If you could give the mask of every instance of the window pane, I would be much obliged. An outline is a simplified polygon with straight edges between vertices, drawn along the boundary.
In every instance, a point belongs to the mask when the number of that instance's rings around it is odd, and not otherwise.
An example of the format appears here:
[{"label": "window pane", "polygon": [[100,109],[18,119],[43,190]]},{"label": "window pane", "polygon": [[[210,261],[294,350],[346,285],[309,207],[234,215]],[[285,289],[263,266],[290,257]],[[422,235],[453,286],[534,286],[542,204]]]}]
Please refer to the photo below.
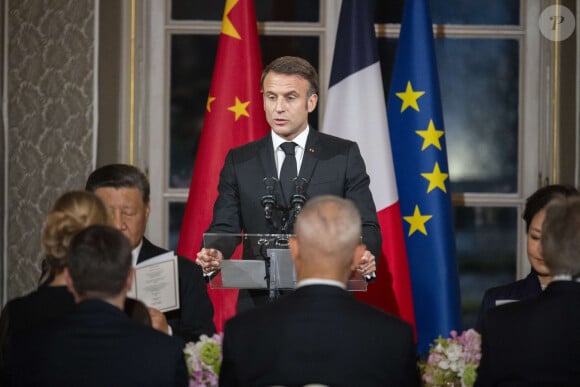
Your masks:
[{"label": "window pane", "polygon": [[464,328],[474,327],[483,295],[486,289],[511,282],[515,280],[517,245],[517,208],[467,207],[459,207],[454,209],[457,256],[459,268]]},{"label": "window pane", "polygon": [[298,22],[318,22],[320,18],[319,12],[320,6],[318,0],[255,0],[255,4],[257,19],[259,21],[275,21]]},{"label": "window pane", "polygon": [[[318,0],[255,0],[256,15],[257,21],[276,21],[299,22],[318,22],[320,17],[319,11],[320,7]],[[225,1],[208,0],[173,0],[171,4],[171,17],[175,20],[222,20],[225,5]]]},{"label": "window pane", "polygon": [[436,39],[436,47],[440,80],[446,137],[449,150],[449,160],[452,192],[517,192],[519,70],[519,48],[516,40]]},{"label": "window pane", "polygon": [[179,239],[182,221],[184,216],[186,203],[178,202],[170,202],[169,205],[169,228],[168,249],[174,251],[176,250]]},{"label": "window pane", "polygon": [[209,1],[205,0],[171,0],[171,18],[174,20],[215,20],[217,21],[222,20],[225,4],[225,0],[213,0]]},{"label": "window pane", "polygon": [[[519,46],[517,40],[499,39],[436,39],[435,45],[439,75],[452,190],[454,192],[517,192],[519,73]],[[381,38],[378,43],[386,94],[390,84],[390,80],[396,47],[396,40]]]},{"label": "window pane", "polygon": [[[432,21],[435,24],[466,24],[497,25],[519,25],[519,0],[488,0],[484,3],[471,0],[433,0],[430,2]],[[394,0],[390,1],[377,1],[377,6],[375,18],[375,23],[400,23],[402,16],[404,0]]]},{"label": "window pane", "polygon": [[189,188],[193,168],[204,117],[207,98],[210,86],[218,43],[218,35],[172,35],[171,40],[171,59],[170,124],[169,188]]}]

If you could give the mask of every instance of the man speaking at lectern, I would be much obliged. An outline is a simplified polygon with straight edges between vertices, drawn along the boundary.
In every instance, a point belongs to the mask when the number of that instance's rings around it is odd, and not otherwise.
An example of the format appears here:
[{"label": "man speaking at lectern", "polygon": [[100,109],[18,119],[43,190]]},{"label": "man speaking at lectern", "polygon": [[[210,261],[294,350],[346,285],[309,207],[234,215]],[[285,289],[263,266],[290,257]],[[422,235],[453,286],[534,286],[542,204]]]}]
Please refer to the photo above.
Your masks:
[{"label": "man speaking at lectern", "polygon": [[[302,58],[286,56],[275,59],[264,69],[261,81],[266,118],[271,128],[271,133],[260,139],[229,151],[220,174],[217,199],[214,205],[213,220],[207,232],[216,233],[291,233],[295,217],[306,200],[319,195],[332,194],[352,200],[360,213],[362,222],[362,241],[367,247],[356,270],[364,276],[373,276],[376,268],[376,257],[380,254],[382,240],[374,203],[369,187],[370,180],[357,144],[353,142],[317,132],[308,125],[308,114],[315,109],[318,99],[318,76],[313,66]],[[197,255],[196,261],[207,274],[219,269],[223,255],[216,249],[204,248]]]}]

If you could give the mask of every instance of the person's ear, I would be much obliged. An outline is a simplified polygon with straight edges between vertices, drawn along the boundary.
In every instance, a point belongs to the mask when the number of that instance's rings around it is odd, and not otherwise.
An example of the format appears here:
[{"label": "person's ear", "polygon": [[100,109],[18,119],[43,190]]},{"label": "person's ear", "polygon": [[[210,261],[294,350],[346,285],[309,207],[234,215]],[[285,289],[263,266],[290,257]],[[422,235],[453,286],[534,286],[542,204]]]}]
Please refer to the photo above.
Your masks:
[{"label": "person's ear", "polygon": [[151,204],[149,200],[146,204],[145,202],[145,216],[147,222],[150,213],[151,205]]},{"label": "person's ear", "polygon": [[318,95],[316,94],[312,94],[308,99],[307,104],[307,108],[309,113],[311,113],[316,107],[318,99]]},{"label": "person's ear", "polygon": [[362,244],[358,244],[354,251],[352,264],[351,265],[351,270],[356,270],[356,269],[360,263],[364,254],[366,250],[366,245],[361,243]]}]

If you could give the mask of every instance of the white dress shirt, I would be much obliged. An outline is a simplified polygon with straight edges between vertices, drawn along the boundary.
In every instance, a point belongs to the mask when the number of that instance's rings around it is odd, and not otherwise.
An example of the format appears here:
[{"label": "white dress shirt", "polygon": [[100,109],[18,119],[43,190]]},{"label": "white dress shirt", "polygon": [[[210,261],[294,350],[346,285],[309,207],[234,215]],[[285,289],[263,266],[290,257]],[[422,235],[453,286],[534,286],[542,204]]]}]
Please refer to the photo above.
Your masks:
[{"label": "white dress shirt", "polygon": [[[278,177],[279,177],[282,165],[285,158],[285,154],[280,145],[288,141],[278,135],[272,130],[271,132],[272,136],[274,153]],[[299,173],[302,162],[304,154],[307,139],[309,132],[309,126],[307,126],[305,130],[296,137],[292,142],[296,143],[297,145],[295,148],[295,155],[297,166],[297,170]]]}]

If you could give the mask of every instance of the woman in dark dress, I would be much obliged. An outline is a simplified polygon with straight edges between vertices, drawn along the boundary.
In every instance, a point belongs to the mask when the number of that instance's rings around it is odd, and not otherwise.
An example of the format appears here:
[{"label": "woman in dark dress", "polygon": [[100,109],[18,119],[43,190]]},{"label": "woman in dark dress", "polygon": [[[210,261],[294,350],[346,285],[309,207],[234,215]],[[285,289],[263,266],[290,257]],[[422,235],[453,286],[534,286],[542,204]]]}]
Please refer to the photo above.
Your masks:
[{"label": "woman in dark dress", "polygon": [[580,194],[572,185],[563,185],[555,184],[540,188],[527,199],[524,213],[522,217],[526,225],[527,242],[526,247],[528,259],[532,268],[530,273],[523,279],[511,283],[486,290],[481,305],[476,325],[476,330],[481,331],[481,324],[483,316],[486,310],[502,303],[522,300],[539,295],[552,279],[542,257],[542,250],[540,242],[542,227],[545,215],[545,208],[550,201],[558,197],[566,197]]},{"label": "woman in dark dress", "polygon": [[43,264],[43,271],[38,289],[24,296],[9,301],[3,309],[0,318],[0,346],[3,354],[9,340],[12,335],[24,332],[44,324],[56,318],[60,318],[71,310],[75,304],[72,294],[68,292],[65,281],[64,270],[66,266],[65,255],[71,240],[80,231],[90,225],[99,224],[109,224],[109,219],[107,209],[100,199],[92,193],[81,191],[73,191],[64,194],[58,198],[47,217],[42,235],[42,246],[45,257]]}]

